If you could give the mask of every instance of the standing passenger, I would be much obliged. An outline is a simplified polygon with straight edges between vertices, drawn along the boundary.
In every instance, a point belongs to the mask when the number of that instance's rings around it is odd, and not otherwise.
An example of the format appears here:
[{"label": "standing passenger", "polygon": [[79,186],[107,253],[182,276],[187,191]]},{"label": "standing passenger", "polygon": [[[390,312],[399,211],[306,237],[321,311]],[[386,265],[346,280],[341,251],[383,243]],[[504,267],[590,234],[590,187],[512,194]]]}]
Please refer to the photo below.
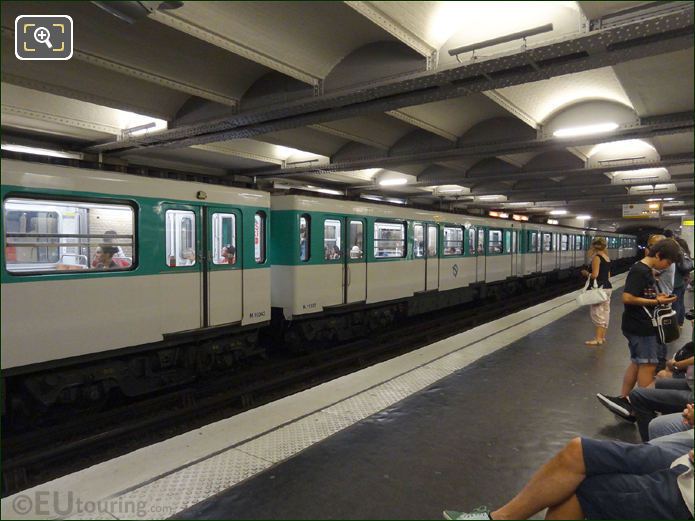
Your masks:
[{"label": "standing passenger", "polygon": [[692,266],[691,254],[687,242],[680,237],[675,239],[681,248],[684,254],[684,258],[682,263],[677,263],[675,273],[673,293],[676,295],[677,299],[673,307],[677,314],[677,318],[679,326],[683,326],[685,318],[685,305],[684,301],[686,288],[690,278],[690,270],[683,269]]},{"label": "standing passenger", "polygon": [[584,343],[590,346],[595,346],[603,344],[606,339],[606,334],[609,323],[610,313],[610,297],[612,290],[612,286],[610,282],[610,267],[611,261],[606,251],[607,247],[606,239],[602,237],[597,237],[592,241],[589,253],[591,260],[591,273],[585,270],[581,270],[583,275],[591,278],[589,289],[592,289],[595,280],[598,287],[603,289],[608,294],[608,299],[604,302],[596,304],[590,306],[590,315],[595,328],[595,338]]},{"label": "standing passenger", "polygon": [[647,251],[649,255],[633,265],[629,272],[626,280],[622,298],[625,306],[622,318],[622,331],[628,342],[631,361],[624,374],[620,395],[613,397],[598,393],[597,397],[601,403],[613,412],[625,418],[633,417],[631,405],[627,397],[636,384],[640,387],[647,387],[654,381],[659,349],[656,329],[651,322],[651,314],[657,305],[672,303],[676,299],[657,291],[652,270],[665,270],[673,263],[678,261],[681,255],[679,244],[671,240],[662,240]]}]

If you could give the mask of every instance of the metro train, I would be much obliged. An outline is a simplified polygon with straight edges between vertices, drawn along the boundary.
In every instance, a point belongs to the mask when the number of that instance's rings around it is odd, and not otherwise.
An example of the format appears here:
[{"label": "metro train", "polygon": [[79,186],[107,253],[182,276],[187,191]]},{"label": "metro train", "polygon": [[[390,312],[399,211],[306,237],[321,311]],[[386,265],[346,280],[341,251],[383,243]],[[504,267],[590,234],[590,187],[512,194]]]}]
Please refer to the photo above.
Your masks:
[{"label": "metro train", "polygon": [[295,195],[272,195],[264,191],[3,159],[1,194],[3,207],[1,277],[3,413],[36,414],[58,404],[80,410],[100,406],[114,391],[131,398],[191,382],[212,373],[231,370],[243,359],[266,352],[259,335],[304,347],[362,336],[401,317],[440,309],[494,294],[502,296],[520,285],[540,285],[550,278],[564,278],[584,263],[592,235],[607,236],[611,258],[629,260],[637,254],[634,236],[341,200]]}]

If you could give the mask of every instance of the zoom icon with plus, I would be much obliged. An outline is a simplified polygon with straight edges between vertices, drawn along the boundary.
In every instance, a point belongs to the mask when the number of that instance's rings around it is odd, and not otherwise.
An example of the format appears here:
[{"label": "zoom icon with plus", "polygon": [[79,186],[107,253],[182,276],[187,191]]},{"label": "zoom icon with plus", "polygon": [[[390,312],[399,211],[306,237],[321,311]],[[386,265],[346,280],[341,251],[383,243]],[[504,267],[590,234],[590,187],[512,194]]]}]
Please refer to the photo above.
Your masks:
[{"label": "zoom icon with plus", "polygon": [[71,17],[66,15],[20,15],[15,20],[15,55],[20,60],[69,60],[73,53],[73,21]]}]

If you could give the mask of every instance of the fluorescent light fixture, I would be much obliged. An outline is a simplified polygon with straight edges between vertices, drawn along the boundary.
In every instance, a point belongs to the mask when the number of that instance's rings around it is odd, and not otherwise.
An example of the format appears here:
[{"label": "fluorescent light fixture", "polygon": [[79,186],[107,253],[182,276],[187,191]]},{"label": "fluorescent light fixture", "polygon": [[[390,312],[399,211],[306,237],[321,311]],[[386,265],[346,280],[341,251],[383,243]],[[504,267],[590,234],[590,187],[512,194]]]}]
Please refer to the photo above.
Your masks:
[{"label": "fluorescent light fixture", "polygon": [[553,210],[548,213],[551,215],[565,215],[569,212],[566,210]]},{"label": "fluorescent light fixture", "polygon": [[328,194],[333,195],[343,195],[343,192],[336,190],[318,187],[310,185],[305,186],[307,187],[302,187],[303,189],[320,193]]},{"label": "fluorescent light fixture", "polygon": [[553,132],[554,136],[559,138],[583,136],[609,132],[616,129],[620,126],[614,122],[607,122],[603,123],[560,129]]},{"label": "fluorescent light fixture", "polygon": [[53,157],[73,159],[83,159],[83,154],[78,152],[70,152],[34,147],[5,143],[1,143],[1,149],[9,151],[23,153],[39,155]]},{"label": "fluorescent light fixture", "polygon": [[526,215],[513,214],[512,216],[513,220],[518,221],[528,221],[529,219],[530,218]]},{"label": "fluorescent light fixture", "polygon": [[646,194],[653,195],[661,193],[670,193],[677,192],[676,184],[671,183],[666,184],[652,184],[632,186],[629,189],[629,194],[634,195]]},{"label": "fluorescent light fixture", "polygon": [[612,173],[611,184],[630,184],[635,181],[652,182],[667,181],[671,178],[670,174],[666,168],[644,168],[644,169],[621,171]]},{"label": "fluorescent light fixture", "polygon": [[476,196],[476,200],[483,201],[506,201],[507,197],[504,195],[498,194],[494,194],[496,195],[488,195]]},{"label": "fluorescent light fixture", "polygon": [[509,214],[504,212],[500,212],[499,217],[502,218],[506,219],[509,218]]},{"label": "fluorescent light fixture", "polygon": [[659,197],[652,197],[654,198],[650,198],[646,199],[646,202],[658,202],[663,200],[663,198]]},{"label": "fluorescent light fixture", "polygon": [[576,216],[576,219],[581,220],[589,220],[591,219],[591,215],[585,214],[581,214]]},{"label": "fluorescent light fixture", "polygon": [[658,203],[650,203],[648,206],[649,209],[652,210],[657,210],[660,208],[660,204]]},{"label": "fluorescent light fixture", "polygon": [[492,217],[500,217],[500,213],[496,211],[489,211],[488,215]]},{"label": "fluorescent light fixture", "polygon": [[531,207],[535,204],[532,202],[507,202],[502,205],[505,207]]},{"label": "fluorescent light fixture", "polygon": [[366,194],[361,194],[360,198],[372,201],[381,202],[388,202],[396,204],[405,204],[408,202],[404,199],[395,198],[389,197],[383,197],[378,195]]},{"label": "fluorescent light fixture", "polygon": [[434,187],[433,193],[438,194],[470,194],[470,188],[457,185],[441,185],[441,186]]},{"label": "fluorescent light fixture", "polygon": [[408,180],[405,178],[392,178],[388,179],[384,179],[379,181],[379,185],[382,186],[395,186],[404,185],[408,183]]},{"label": "fluorescent light fixture", "polygon": [[683,211],[671,211],[669,212],[664,212],[663,215],[668,216],[685,216],[687,212]]},{"label": "fluorescent light fixture", "polygon": [[547,224],[555,225],[559,224],[559,221],[555,219],[548,219],[547,222]]}]

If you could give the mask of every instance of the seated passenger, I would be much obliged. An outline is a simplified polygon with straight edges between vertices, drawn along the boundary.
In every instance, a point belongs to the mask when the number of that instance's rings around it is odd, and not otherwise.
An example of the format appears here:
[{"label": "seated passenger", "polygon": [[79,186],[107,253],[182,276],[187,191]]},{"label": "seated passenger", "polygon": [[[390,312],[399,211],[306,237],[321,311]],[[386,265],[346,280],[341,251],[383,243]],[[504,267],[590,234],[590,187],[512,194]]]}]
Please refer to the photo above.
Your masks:
[{"label": "seated passenger", "polygon": [[354,259],[358,259],[362,258],[362,252],[359,246],[355,245],[351,248],[350,253],[350,258]]},{"label": "seated passenger", "polygon": [[221,258],[219,262],[220,263],[235,264],[236,260],[236,251],[235,247],[230,244],[226,244],[222,249],[221,254]]},{"label": "seated passenger", "polygon": [[332,251],[332,259],[336,260],[340,259],[342,255],[341,252],[341,251],[338,245],[334,245]]},{"label": "seated passenger", "polygon": [[101,247],[101,252],[100,259],[96,266],[95,265],[96,269],[119,269],[121,266],[113,260],[113,257],[118,251],[117,247],[108,245],[106,245]]},{"label": "seated passenger", "polygon": [[181,265],[184,266],[190,266],[195,264],[196,258],[195,252],[193,249],[189,248],[182,251],[182,257],[184,260]]},{"label": "seated passenger", "polygon": [[622,442],[584,438],[574,438],[554,457],[534,474],[524,488],[510,501],[498,509],[490,512],[487,508],[479,508],[470,513],[444,510],[444,519],[527,519],[547,507],[546,519],[693,519],[693,450],[688,451],[681,445],[630,444]]}]

